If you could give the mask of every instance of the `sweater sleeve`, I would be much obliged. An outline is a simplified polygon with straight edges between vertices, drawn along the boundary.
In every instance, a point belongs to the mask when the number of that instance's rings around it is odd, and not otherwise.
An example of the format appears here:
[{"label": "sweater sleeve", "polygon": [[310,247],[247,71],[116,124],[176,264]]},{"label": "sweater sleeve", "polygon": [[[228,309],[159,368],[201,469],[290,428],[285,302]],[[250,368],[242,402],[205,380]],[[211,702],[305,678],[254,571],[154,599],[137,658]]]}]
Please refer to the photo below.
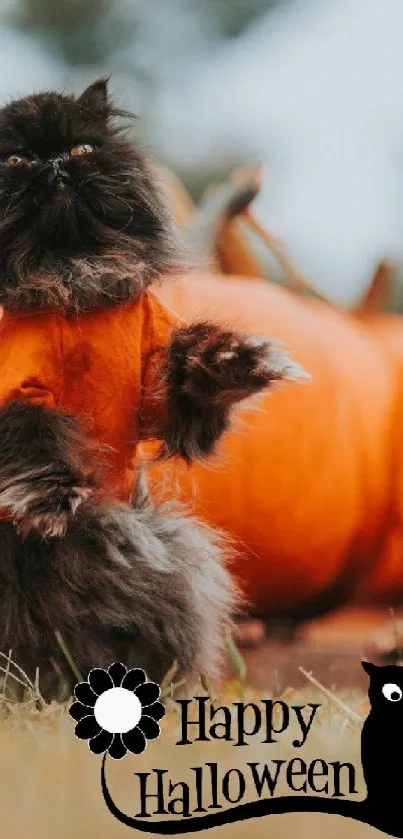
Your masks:
[{"label": "sweater sleeve", "polygon": [[167,386],[166,377],[167,361],[174,333],[185,324],[173,311],[168,308],[151,292],[144,293],[143,318],[143,333],[141,363],[142,367],[141,374],[142,389],[141,396],[139,424],[140,438],[144,440],[161,439],[161,430],[167,424]]},{"label": "sweater sleeve", "polygon": [[58,408],[63,378],[63,358],[59,320],[55,315],[41,315],[33,317],[6,317],[0,324],[0,518],[10,517],[24,534],[34,529],[44,537],[62,536],[66,530],[69,518],[92,491],[96,481],[92,450],[75,417],[62,413]]}]

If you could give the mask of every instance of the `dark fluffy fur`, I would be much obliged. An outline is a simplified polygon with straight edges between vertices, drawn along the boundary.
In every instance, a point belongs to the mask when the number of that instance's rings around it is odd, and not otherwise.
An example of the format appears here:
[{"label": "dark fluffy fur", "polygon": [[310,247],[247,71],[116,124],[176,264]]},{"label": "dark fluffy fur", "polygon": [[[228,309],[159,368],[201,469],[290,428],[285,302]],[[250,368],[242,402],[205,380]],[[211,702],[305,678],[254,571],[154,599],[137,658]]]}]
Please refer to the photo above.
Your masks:
[{"label": "dark fluffy fur", "polygon": [[0,506],[14,518],[20,531],[26,533],[33,529],[44,536],[63,535],[67,526],[68,518],[97,485],[97,478],[94,466],[94,448],[83,435],[75,418],[42,406],[16,400],[7,404],[0,409]]},{"label": "dark fluffy fur", "polygon": [[178,330],[173,335],[165,365],[165,381],[167,392],[167,425],[158,431],[157,436],[164,441],[160,454],[162,458],[178,454],[187,461],[196,460],[210,454],[229,424],[231,411],[235,404],[261,391],[277,381],[298,376],[298,367],[290,361],[290,357],[273,343],[219,328],[204,321]]},{"label": "dark fluffy fur", "polygon": [[[183,254],[168,211],[156,182],[156,175],[145,154],[130,142],[116,118],[125,114],[108,102],[106,80],[101,79],[92,85],[78,98],[53,92],[34,95],[11,103],[0,111],[0,303],[10,308],[53,306],[63,310],[110,305],[132,298],[159,275],[182,265]],[[55,178],[53,162],[77,143],[91,143],[96,147],[93,154],[64,160]],[[30,159],[26,165],[6,166],[4,161],[15,152]]]},{"label": "dark fluffy fur", "polygon": [[191,681],[202,673],[214,677],[218,671],[226,629],[234,603],[234,587],[222,563],[223,547],[218,536],[208,528],[166,507],[155,508],[144,501],[135,511],[124,505],[97,505],[87,502],[78,509],[63,541],[56,539],[42,541],[33,532],[22,542],[11,524],[1,525],[0,606],[3,651],[12,648],[14,660],[33,678],[39,666],[40,690],[46,698],[66,696],[77,680],[64,656],[54,632],[59,632],[76,665],[84,677],[92,666],[106,666],[115,660],[123,660],[127,666],[143,666],[150,678],[159,681],[176,660],[181,672]]}]

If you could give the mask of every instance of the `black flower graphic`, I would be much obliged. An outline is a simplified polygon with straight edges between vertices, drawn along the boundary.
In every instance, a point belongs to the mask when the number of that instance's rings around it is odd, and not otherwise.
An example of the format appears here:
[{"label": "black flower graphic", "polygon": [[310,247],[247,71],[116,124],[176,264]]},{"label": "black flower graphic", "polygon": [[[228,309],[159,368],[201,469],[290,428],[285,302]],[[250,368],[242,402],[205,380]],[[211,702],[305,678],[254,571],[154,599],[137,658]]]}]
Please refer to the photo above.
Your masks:
[{"label": "black flower graphic", "polygon": [[106,670],[97,667],[90,671],[87,681],[76,685],[74,692],[76,698],[69,710],[70,716],[76,721],[75,734],[79,739],[88,740],[89,749],[96,754],[108,752],[111,757],[117,760],[123,758],[128,751],[139,755],[146,749],[147,741],[158,738],[160,734],[159,720],[165,715],[165,708],[159,700],[160,688],[156,683],[147,680],[146,673],[141,668],[128,669],[121,663],[114,663]]}]

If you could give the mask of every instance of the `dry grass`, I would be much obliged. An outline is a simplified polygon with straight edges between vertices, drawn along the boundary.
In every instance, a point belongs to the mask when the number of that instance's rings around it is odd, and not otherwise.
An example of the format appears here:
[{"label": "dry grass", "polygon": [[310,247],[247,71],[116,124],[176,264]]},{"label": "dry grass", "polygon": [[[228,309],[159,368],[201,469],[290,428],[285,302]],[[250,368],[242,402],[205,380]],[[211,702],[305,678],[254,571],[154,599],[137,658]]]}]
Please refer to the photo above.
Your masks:
[{"label": "dry grass", "polygon": [[[100,790],[100,759],[89,752],[87,745],[74,737],[74,725],[67,712],[67,705],[45,705],[40,695],[39,685],[26,682],[26,698],[19,706],[0,695],[0,773],[2,838],[18,839],[116,839],[130,835],[130,830],[114,820],[105,807]],[[239,750],[227,743],[201,743],[176,748],[179,718],[173,699],[165,698],[170,710],[163,723],[163,737],[151,745],[142,757],[127,756],[122,762],[108,764],[108,783],[119,806],[127,812],[133,812],[135,790],[133,772],[150,770],[156,767],[169,769],[172,780],[186,780],[188,768],[212,760],[219,763],[221,772],[233,767],[241,768],[248,761],[268,762],[275,758],[290,759],[296,755],[291,743],[297,732],[283,734],[280,744],[262,745],[257,735],[249,745]],[[269,692],[252,690],[236,682],[229,683],[216,700],[227,705],[240,699],[258,702],[263,696],[283,699],[290,705],[319,701],[322,705],[306,743],[298,755],[308,761],[320,757],[327,761],[342,759],[350,761],[359,769],[361,718],[369,709],[364,695],[350,690],[328,695],[307,679],[306,687],[297,691],[289,687],[276,697]],[[341,830],[352,839],[369,839],[378,832],[371,828],[330,816],[291,814],[220,828],[220,836],[239,839],[252,831],[255,838],[278,839],[283,835],[296,835],[300,839],[315,836],[325,839],[338,839]],[[7,656],[0,661],[4,680],[25,677]],[[175,675],[174,669],[167,676],[163,691],[168,698]],[[358,792],[364,796],[363,777],[358,773]]]}]

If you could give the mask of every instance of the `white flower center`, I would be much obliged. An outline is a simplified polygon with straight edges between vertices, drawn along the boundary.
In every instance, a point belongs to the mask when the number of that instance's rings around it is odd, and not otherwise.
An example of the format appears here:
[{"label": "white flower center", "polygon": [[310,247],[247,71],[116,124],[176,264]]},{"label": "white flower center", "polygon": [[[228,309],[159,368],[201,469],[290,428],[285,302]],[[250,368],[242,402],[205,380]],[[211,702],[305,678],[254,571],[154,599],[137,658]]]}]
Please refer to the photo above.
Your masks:
[{"label": "white flower center", "polygon": [[116,687],[108,690],[99,696],[95,703],[94,712],[95,718],[101,728],[110,733],[126,733],[135,727],[141,718],[142,712],[142,706],[140,701],[135,694],[124,688]]}]

